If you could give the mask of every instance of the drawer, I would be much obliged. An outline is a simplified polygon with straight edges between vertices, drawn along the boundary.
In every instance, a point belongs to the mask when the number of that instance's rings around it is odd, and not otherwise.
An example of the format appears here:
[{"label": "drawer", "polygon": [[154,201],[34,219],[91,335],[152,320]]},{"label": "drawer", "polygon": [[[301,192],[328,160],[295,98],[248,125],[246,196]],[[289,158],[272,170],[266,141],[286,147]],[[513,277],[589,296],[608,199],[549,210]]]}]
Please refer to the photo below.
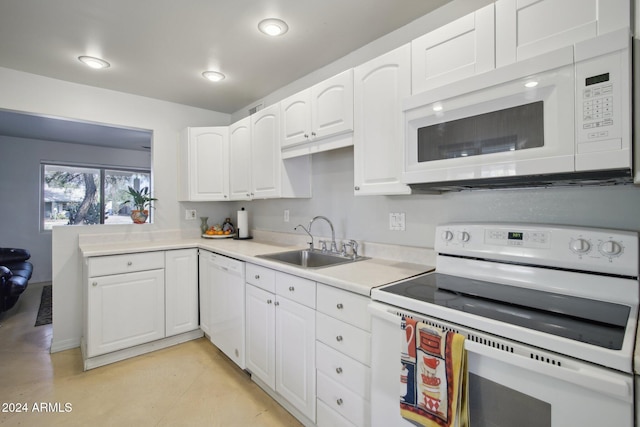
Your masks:
[{"label": "drawer", "polygon": [[360,396],[343,386],[337,383],[318,371],[317,376],[317,398],[323,402],[331,409],[345,418],[357,426],[370,426],[370,404]]},{"label": "drawer", "polygon": [[275,271],[264,267],[252,264],[246,263],[246,282],[256,286],[272,293],[275,293]]},{"label": "drawer", "polygon": [[317,427],[358,427],[336,412],[330,408],[325,403],[318,399],[317,402]]},{"label": "drawer", "polygon": [[370,367],[371,342],[370,333],[341,321],[335,319],[320,312],[316,312],[316,339]]},{"label": "drawer", "polygon": [[317,288],[317,310],[337,319],[344,321],[367,331],[371,331],[370,316],[367,307],[370,301],[370,298],[323,284],[318,283]]},{"label": "drawer", "polygon": [[316,282],[289,274],[278,272],[276,272],[276,294],[280,295],[309,307],[315,309],[316,305]]},{"label": "drawer", "polygon": [[338,383],[360,395],[366,400],[370,400],[370,368],[367,366],[339,352],[320,342],[316,342],[316,369]]},{"label": "drawer", "polygon": [[157,269],[164,269],[164,260],[165,256],[163,251],[151,252],[94,257],[88,258],[88,276],[93,277]]}]

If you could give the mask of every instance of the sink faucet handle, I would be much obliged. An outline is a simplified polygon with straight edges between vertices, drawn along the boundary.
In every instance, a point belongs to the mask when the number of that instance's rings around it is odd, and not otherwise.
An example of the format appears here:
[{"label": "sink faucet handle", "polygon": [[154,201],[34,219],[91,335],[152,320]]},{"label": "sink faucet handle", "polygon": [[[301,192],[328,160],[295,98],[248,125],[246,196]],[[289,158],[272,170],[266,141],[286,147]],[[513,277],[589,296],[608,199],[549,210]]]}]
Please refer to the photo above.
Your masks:
[{"label": "sink faucet handle", "polygon": [[358,255],[358,244],[356,240],[351,239],[346,245],[351,246],[352,250],[352,255],[353,259],[356,259]]},{"label": "sink faucet handle", "polygon": [[320,240],[319,242],[321,245],[321,250],[324,252],[328,251],[327,250],[327,241],[325,240]]}]

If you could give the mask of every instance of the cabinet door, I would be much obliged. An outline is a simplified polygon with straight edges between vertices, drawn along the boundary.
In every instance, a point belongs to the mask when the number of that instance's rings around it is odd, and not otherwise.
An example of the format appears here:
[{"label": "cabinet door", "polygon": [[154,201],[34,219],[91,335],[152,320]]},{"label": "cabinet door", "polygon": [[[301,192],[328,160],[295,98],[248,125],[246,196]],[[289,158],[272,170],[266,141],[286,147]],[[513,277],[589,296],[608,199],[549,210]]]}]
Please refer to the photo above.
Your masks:
[{"label": "cabinet door", "polygon": [[312,87],[311,92],[312,118],[312,138],[322,138],[353,131],[353,70],[350,69],[324,81]]},{"label": "cabinet door", "polygon": [[253,195],[254,198],[271,198],[280,196],[281,162],[281,157],[279,133],[279,104],[267,107],[251,116],[252,128],[252,145],[251,160]]},{"label": "cabinet door", "polygon": [[355,68],[354,79],[355,112],[354,131],[354,167],[355,195],[410,194],[410,188],[401,182],[402,169],[404,158],[404,116],[402,112],[401,100],[411,94],[410,45],[408,44]]},{"label": "cabinet door", "polygon": [[198,329],[198,258],[197,249],[184,249],[182,250],[171,250],[165,252],[165,278],[166,324],[166,337]]},{"label": "cabinet door", "polygon": [[252,188],[251,157],[251,127],[250,116],[233,124],[229,128],[229,196],[231,200],[250,200]]},{"label": "cabinet door", "polygon": [[281,136],[281,148],[299,144],[308,141],[311,135],[311,91],[307,89],[296,94],[280,102],[281,126],[282,135]]},{"label": "cabinet door", "polygon": [[259,379],[270,387],[275,390],[275,316],[274,295],[252,285],[246,284],[246,308],[245,313],[246,325],[245,329],[246,361],[246,368]]},{"label": "cabinet door", "polygon": [[311,420],[315,420],[316,386],[315,361],[315,310],[279,296],[277,297],[276,318],[276,391]]},{"label": "cabinet door", "polygon": [[629,0],[500,0],[495,3],[496,7],[496,66],[502,66],[582,41],[614,30],[631,26]]},{"label": "cabinet door", "polygon": [[87,357],[92,357],[160,339],[165,337],[165,300],[164,269],[158,269],[145,271],[89,278],[87,294],[87,334],[86,338],[87,352]]},{"label": "cabinet door", "polygon": [[199,321],[201,330],[205,333],[210,336],[211,314],[211,283],[215,266],[209,257],[213,254],[207,251],[201,250],[199,257],[199,264],[198,268],[199,276]]},{"label": "cabinet door", "polygon": [[180,150],[181,164],[180,176],[181,182],[179,200],[196,201],[213,201],[228,200],[229,187],[228,150],[228,127],[204,127],[202,128],[188,128],[183,133]]},{"label": "cabinet door", "polygon": [[495,65],[494,5],[492,4],[465,16],[412,41],[412,93],[415,94],[493,69]]}]

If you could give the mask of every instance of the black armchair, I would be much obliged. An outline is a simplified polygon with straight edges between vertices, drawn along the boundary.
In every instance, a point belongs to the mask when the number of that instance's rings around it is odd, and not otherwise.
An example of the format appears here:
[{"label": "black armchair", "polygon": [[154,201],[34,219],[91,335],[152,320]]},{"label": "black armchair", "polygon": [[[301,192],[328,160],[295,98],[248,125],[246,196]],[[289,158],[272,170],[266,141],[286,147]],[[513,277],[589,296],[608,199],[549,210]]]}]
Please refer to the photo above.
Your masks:
[{"label": "black armchair", "polygon": [[13,307],[22,293],[28,287],[28,281],[31,277],[33,269],[33,265],[27,260],[31,257],[29,251],[24,249],[4,248],[0,248],[0,312],[3,312]]}]

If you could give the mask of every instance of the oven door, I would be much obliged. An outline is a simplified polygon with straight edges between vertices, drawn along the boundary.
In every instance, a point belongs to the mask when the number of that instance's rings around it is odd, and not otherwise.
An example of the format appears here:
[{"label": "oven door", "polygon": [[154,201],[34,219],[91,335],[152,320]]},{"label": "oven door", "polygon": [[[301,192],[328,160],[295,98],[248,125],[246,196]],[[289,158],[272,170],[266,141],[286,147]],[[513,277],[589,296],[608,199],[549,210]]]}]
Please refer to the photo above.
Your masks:
[{"label": "oven door", "polygon": [[507,66],[411,97],[405,103],[406,141],[406,155],[403,178],[408,184],[469,180],[570,172],[574,171],[574,151],[575,127],[574,108],[575,94],[573,55],[572,47],[568,47],[537,58]]},{"label": "oven door", "polygon": [[[567,426],[598,427],[609,425],[623,427],[633,427],[633,381],[631,375],[555,355],[541,350],[456,327],[452,328],[470,336],[465,342],[468,357],[469,387],[469,410],[471,425],[475,427],[563,427]],[[374,302],[368,307],[372,315],[372,371],[371,418],[373,426],[414,426],[401,417],[399,409],[400,389],[400,354],[402,346],[401,318],[389,311],[399,311],[390,306]],[[429,321],[447,327],[451,326],[439,321]],[[388,344],[396,341],[397,346]],[[415,317],[415,313],[405,312]],[[422,316],[422,320],[430,320]]]}]

